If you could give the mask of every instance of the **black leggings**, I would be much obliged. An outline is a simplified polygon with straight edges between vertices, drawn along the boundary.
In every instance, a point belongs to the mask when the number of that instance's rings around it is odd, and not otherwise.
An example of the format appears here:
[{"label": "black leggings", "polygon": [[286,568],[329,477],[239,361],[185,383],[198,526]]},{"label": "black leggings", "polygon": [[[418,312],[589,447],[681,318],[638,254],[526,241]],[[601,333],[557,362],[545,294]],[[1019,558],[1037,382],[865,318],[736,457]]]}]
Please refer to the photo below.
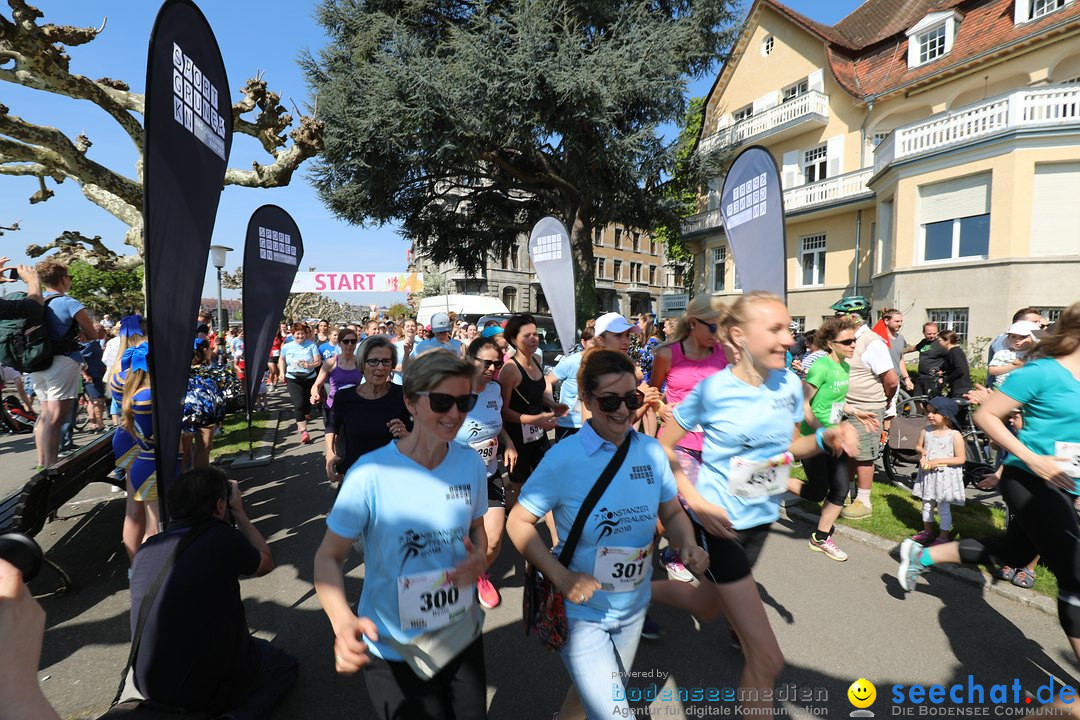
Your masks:
[{"label": "black leggings", "polygon": [[506,423],[504,427],[513,442],[518,454],[518,459],[508,478],[515,483],[524,484],[543,458],[550,445],[546,433],[537,440],[530,443],[523,442],[521,425],[516,423]]},{"label": "black leggings", "polygon": [[999,486],[1012,516],[1004,537],[983,540],[965,539],[958,542],[961,561],[971,564],[987,564],[1025,567],[1036,555],[1054,573],[1059,585],[1058,609],[1061,625],[1069,637],[1080,637],[1080,523],[1073,505],[1073,497],[1026,471],[1006,465]]},{"label": "black leggings", "polygon": [[803,466],[807,479],[799,494],[802,498],[815,502],[825,501],[843,507],[850,490],[851,477],[847,455],[834,456],[830,451],[803,459]]},{"label": "black leggings", "polygon": [[287,377],[286,382],[288,393],[294,409],[294,418],[297,422],[301,422],[305,421],[311,409],[310,399],[311,391],[316,378],[313,374],[310,378],[297,378]]},{"label": "black leggings", "polygon": [[482,636],[430,680],[423,681],[403,662],[375,660],[364,672],[368,692],[374,706],[376,716],[382,720],[481,720],[486,717],[486,682]]}]

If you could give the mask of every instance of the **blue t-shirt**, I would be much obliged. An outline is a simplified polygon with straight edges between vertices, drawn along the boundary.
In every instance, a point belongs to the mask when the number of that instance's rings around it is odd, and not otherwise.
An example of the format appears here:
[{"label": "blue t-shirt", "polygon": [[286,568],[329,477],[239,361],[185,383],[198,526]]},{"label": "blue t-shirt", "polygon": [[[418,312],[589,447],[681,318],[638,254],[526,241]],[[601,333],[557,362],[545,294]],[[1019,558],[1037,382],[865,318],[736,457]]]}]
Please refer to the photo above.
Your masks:
[{"label": "blue t-shirt", "polygon": [[463,347],[460,341],[451,338],[448,343],[440,343],[437,339],[433,338],[415,344],[410,357],[416,357],[425,352],[435,349],[442,349],[450,351],[457,357],[462,357],[463,353]]},{"label": "blue t-shirt", "polygon": [[317,369],[312,367],[302,368],[297,363],[304,361],[312,363],[320,356],[313,340],[305,340],[301,342],[290,342],[282,346],[281,353],[286,363],[286,376],[292,378],[303,379],[313,376]]},{"label": "blue t-shirt", "polygon": [[752,461],[762,461],[786,451],[795,435],[795,425],[803,420],[803,394],[800,379],[788,369],[772,371],[761,386],[755,387],[737,378],[729,367],[702,380],[674,410],[674,419],[686,430],[701,426],[704,432],[703,457],[696,488],[706,501],[724,508],[735,529],[742,530],[773,522],[779,518],[779,496],[748,498],[731,495],[728,490],[729,469],[732,458],[739,456]]},{"label": "blue t-shirt", "polygon": [[341,349],[339,345],[334,345],[327,341],[319,345],[318,349],[324,361],[341,354]]},{"label": "blue t-shirt", "polygon": [[[594,575],[599,547],[651,548],[660,504],[675,497],[678,490],[667,457],[660,443],[651,437],[635,433],[624,462],[586,521],[569,567],[571,571]],[[553,510],[559,537],[566,539],[582,504],[617,449],[614,444],[599,437],[588,422],[578,432],[551,447],[522,489],[519,501],[526,510],[540,518]],[[597,591],[585,604],[566,603],[567,617],[597,622],[625,619],[647,608],[651,595],[649,579],[652,563],[647,559],[640,567],[642,582],[637,588],[626,592]],[[596,578],[603,583],[609,578]]]},{"label": "blue t-shirt", "polygon": [[96,339],[85,343],[80,343],[81,348],[80,353],[80,362],[86,363],[86,370],[92,379],[99,382],[103,380],[106,369],[102,359],[103,354],[103,350],[100,344]]},{"label": "blue t-shirt", "polygon": [[[55,340],[63,338],[75,321],[75,315],[85,307],[82,303],[70,296],[50,291],[44,293],[43,298],[46,299],[56,296],[56,298],[47,304],[44,309],[44,317],[49,338]],[[84,359],[78,349],[65,354],[81,365]]]},{"label": "blue t-shirt", "polygon": [[[1008,374],[1008,381],[999,385],[999,391],[1023,405],[1023,426],[1019,433],[1019,440],[1033,452],[1045,456],[1055,456],[1055,442],[1080,443],[1080,383],[1070,371],[1054,358],[1039,358]],[[1031,473],[1027,465],[1010,453],[1004,463]]]},{"label": "blue t-shirt", "polygon": [[[482,517],[488,508],[485,464],[471,448],[455,442],[449,443],[447,455],[435,469],[428,470],[400,453],[395,441],[361,456],[345,475],[340,492],[327,518],[327,527],[337,535],[350,539],[365,538],[365,580],[357,614],[373,619],[380,637],[390,636],[401,643],[407,643],[425,630],[401,628],[398,601],[398,577],[452,568],[466,559],[464,540],[473,521]],[[386,644],[367,640],[374,654],[384,659],[400,661],[402,657]],[[459,589],[462,593],[475,591],[474,587]]]},{"label": "blue t-shirt", "polygon": [[556,426],[570,428],[582,428],[581,406],[579,402],[577,377],[579,372],[584,353],[575,353],[564,357],[559,361],[552,371],[555,377],[561,381],[559,401],[569,406],[570,410],[567,414],[556,419]]}]

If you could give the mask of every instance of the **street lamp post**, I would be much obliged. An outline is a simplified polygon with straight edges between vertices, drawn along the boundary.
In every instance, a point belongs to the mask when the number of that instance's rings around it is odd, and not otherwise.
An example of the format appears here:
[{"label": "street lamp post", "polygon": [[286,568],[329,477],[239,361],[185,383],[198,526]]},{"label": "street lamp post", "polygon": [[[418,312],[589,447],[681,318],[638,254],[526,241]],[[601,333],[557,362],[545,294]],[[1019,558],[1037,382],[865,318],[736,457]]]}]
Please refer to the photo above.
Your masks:
[{"label": "street lamp post", "polygon": [[219,355],[224,350],[224,337],[223,333],[226,331],[223,310],[222,287],[222,271],[226,263],[226,253],[232,251],[232,248],[222,245],[210,245],[211,261],[217,272],[217,326],[218,348]]}]

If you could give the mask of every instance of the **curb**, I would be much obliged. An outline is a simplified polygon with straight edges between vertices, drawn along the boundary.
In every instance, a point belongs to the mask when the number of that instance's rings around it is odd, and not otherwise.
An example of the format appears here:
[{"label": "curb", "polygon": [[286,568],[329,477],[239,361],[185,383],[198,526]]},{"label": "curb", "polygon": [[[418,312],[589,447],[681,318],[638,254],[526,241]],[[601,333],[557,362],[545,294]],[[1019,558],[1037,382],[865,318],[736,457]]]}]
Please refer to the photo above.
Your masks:
[{"label": "curb", "polygon": [[272,462],[278,428],[282,412],[274,409],[271,416],[271,421],[264,430],[262,438],[255,439],[256,444],[265,443],[262,447],[256,447],[253,458],[248,458],[244,453],[234,456],[229,462],[231,468],[241,468],[258,467],[268,465]]},{"label": "curb", "polygon": [[[981,569],[952,565],[934,566],[934,571],[942,573],[967,584],[982,588],[1021,605],[1040,611],[1054,618],[1058,616],[1056,600],[1031,590],[1024,590],[1002,581],[998,581]],[[899,543],[844,525],[836,524],[837,533],[861,543],[878,549],[893,557]],[[791,520],[807,522],[815,526],[819,517],[796,506],[797,497],[785,498],[781,506],[782,515]]]}]

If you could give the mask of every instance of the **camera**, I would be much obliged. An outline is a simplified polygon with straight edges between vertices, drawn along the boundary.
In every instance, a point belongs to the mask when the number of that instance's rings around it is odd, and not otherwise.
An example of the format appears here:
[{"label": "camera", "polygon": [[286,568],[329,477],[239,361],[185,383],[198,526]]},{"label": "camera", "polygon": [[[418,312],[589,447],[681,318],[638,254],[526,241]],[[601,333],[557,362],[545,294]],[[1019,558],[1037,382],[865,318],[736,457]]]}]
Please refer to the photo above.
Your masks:
[{"label": "camera", "polygon": [[30,537],[20,533],[7,533],[0,536],[0,558],[14,565],[21,571],[24,582],[30,582],[39,572],[44,560],[42,551],[39,545]]}]

